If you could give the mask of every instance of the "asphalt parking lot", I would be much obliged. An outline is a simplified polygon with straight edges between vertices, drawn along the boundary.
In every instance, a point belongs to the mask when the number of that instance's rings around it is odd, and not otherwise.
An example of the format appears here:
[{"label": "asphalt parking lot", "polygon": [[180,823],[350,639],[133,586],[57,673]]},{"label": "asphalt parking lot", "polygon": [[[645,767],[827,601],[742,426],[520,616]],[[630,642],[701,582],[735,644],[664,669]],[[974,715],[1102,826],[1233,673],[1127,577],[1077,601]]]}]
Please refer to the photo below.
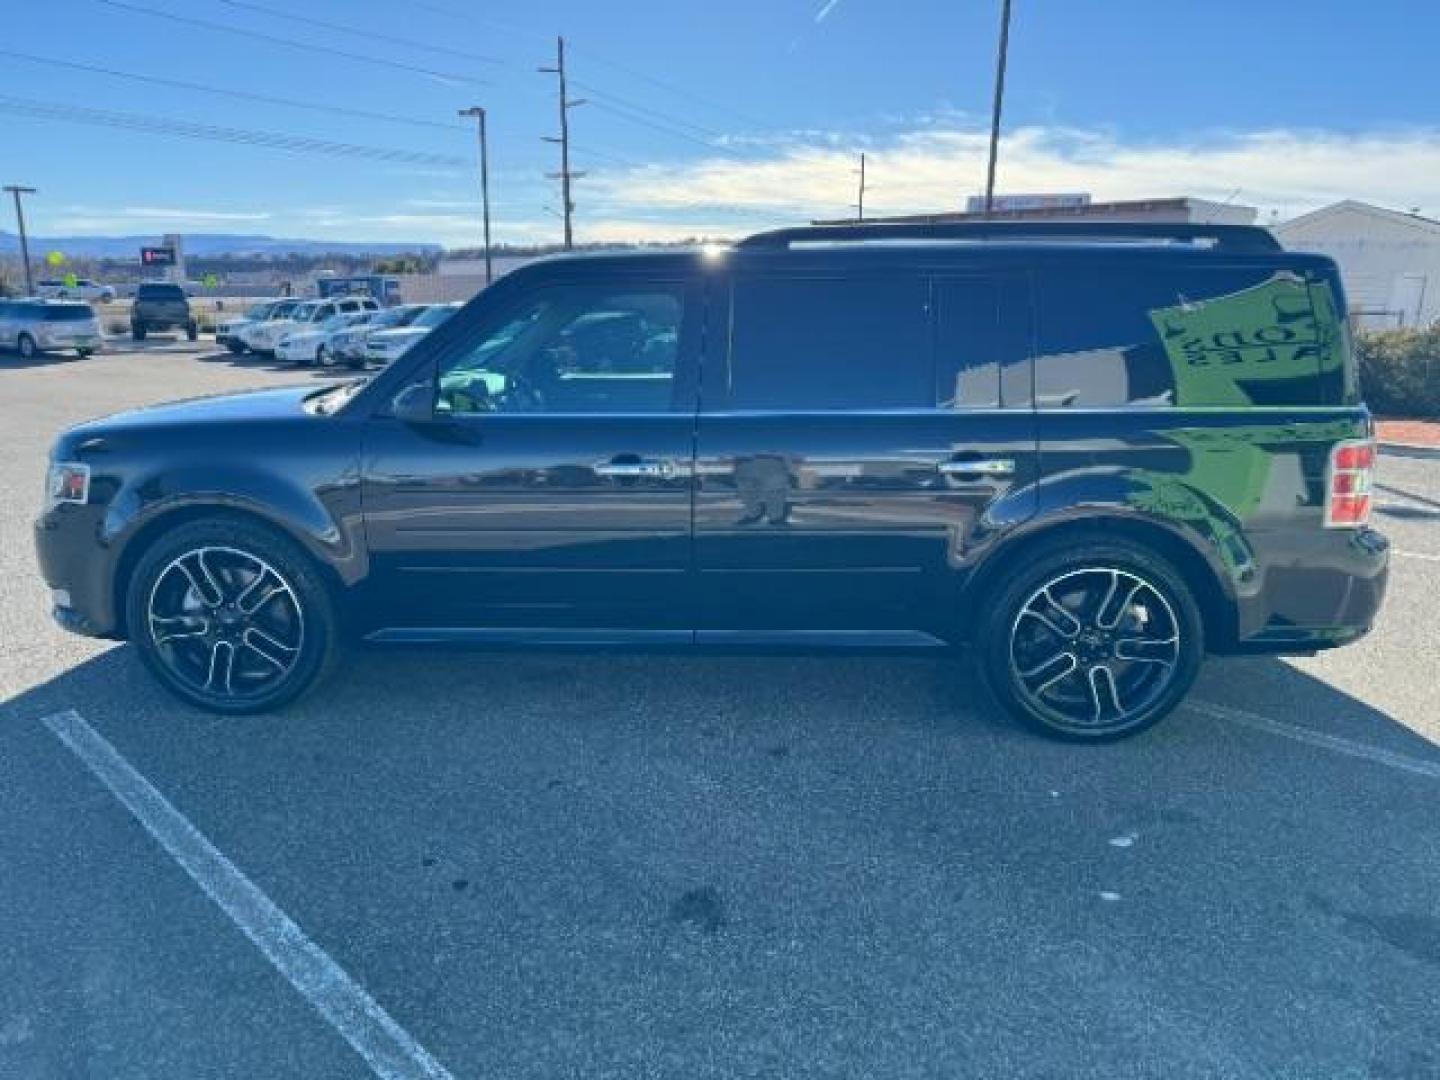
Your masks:
[{"label": "asphalt parking lot", "polygon": [[883,658],[718,658],[367,653],[303,706],[280,716],[224,721],[182,708],[151,683],[129,648],[70,637],[51,625],[30,542],[49,440],[64,424],[133,404],[322,377],[159,337],[142,350],[0,365],[0,1023],[0,1077],[475,1077],[1440,1076],[1440,604],[1440,460],[1381,458],[1378,523],[1395,545],[1390,599],[1375,633],[1355,647],[1309,659],[1212,661],[1186,707],[1153,732],[1116,746],[1073,748],[1033,739],[990,710],[961,662]]}]

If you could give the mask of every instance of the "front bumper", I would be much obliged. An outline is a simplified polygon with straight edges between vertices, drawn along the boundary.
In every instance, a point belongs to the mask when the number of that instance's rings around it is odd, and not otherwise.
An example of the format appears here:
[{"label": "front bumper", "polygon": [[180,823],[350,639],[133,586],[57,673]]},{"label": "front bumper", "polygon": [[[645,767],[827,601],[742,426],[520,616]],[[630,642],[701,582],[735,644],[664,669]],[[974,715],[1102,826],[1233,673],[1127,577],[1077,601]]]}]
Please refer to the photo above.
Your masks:
[{"label": "front bumper", "polygon": [[41,575],[50,589],[54,618],[65,629],[87,636],[102,637],[117,636],[119,621],[114,605],[111,550],[98,539],[101,523],[101,510],[95,506],[62,503],[44,510],[34,523],[36,552]]}]

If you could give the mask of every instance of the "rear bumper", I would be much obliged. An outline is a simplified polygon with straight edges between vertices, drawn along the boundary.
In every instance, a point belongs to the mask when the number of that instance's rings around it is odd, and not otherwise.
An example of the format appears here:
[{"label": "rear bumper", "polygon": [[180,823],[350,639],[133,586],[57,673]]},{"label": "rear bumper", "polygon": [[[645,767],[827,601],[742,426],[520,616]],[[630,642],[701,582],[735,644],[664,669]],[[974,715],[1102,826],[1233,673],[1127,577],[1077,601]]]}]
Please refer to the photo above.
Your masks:
[{"label": "rear bumper", "polygon": [[1380,611],[1388,584],[1389,541],[1371,528],[1352,530],[1286,530],[1252,535],[1258,564],[1239,599],[1238,632],[1232,645],[1218,651],[1237,654],[1309,653],[1353,643],[1369,632]]}]

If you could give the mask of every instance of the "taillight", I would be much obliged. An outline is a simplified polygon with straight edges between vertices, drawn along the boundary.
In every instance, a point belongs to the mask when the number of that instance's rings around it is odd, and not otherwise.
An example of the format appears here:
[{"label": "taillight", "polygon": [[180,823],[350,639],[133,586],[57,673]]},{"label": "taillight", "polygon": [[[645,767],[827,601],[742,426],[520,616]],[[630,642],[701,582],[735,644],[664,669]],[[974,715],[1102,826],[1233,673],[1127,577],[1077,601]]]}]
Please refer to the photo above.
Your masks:
[{"label": "taillight", "polygon": [[1368,524],[1371,508],[1371,484],[1376,455],[1376,445],[1370,440],[1356,440],[1337,443],[1331,448],[1327,476],[1325,526],[1332,528],[1353,528]]}]

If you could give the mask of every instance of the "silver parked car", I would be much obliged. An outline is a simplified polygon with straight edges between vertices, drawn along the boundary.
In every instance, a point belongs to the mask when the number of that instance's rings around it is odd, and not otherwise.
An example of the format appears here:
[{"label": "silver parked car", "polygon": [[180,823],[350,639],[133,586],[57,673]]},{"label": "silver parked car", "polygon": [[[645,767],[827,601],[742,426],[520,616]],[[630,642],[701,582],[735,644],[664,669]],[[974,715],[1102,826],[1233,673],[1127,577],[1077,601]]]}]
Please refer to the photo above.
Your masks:
[{"label": "silver parked car", "polygon": [[87,303],[36,299],[0,300],[0,346],[14,349],[26,360],[46,351],[72,348],[82,357],[88,356],[100,346],[102,338],[98,320],[92,308]]}]

